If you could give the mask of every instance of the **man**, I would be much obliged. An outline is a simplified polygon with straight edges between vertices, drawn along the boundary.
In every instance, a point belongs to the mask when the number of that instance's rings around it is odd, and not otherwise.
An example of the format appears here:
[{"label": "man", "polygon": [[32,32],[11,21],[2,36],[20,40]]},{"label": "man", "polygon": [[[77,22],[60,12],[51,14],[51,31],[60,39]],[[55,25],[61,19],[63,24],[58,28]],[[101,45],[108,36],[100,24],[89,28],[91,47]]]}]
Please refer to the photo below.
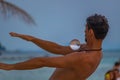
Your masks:
[{"label": "man", "polygon": [[54,73],[52,75],[49,80],[86,80],[96,69],[100,62],[102,58],[102,53],[101,49],[103,40],[105,37],[108,31],[109,27],[108,23],[105,17],[101,15],[96,14],[87,18],[86,22],[85,37],[86,43],[85,47],[81,49],[81,48],[77,50],[73,50],[68,46],[62,46],[58,44],[53,42],[40,39],[36,38],[32,36],[11,32],[10,35],[14,37],[18,37],[28,41],[32,42],[42,48],[46,50],[55,54],[60,54],[64,56],[52,57],[39,57],[28,60],[23,62],[12,64],[10,64],[0,63],[0,69],[9,70],[29,70],[44,67],[55,67],[56,69]]},{"label": "man", "polygon": [[120,75],[119,70],[120,66],[120,62],[115,62],[115,65],[114,63],[113,69],[110,70],[105,73],[105,80],[120,80]]}]

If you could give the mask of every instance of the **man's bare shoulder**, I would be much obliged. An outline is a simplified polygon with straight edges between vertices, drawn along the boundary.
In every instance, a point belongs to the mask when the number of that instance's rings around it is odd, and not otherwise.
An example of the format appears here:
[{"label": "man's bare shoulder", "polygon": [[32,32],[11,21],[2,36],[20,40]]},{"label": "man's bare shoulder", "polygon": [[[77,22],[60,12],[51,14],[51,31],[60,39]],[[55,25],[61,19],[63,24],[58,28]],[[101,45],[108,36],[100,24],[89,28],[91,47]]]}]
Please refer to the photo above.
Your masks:
[{"label": "man's bare shoulder", "polygon": [[81,58],[86,55],[88,54],[86,54],[87,52],[86,51],[82,51],[80,52],[73,52],[69,54],[65,55],[68,56],[77,57],[81,57]]},{"label": "man's bare shoulder", "polygon": [[94,62],[96,58],[96,60],[100,59],[99,60],[103,57],[102,56],[101,52],[92,52],[82,51],[80,52],[74,52],[67,55],[65,55],[69,58],[67,59],[70,59],[75,62],[79,61],[78,62],[80,63],[85,62],[92,62],[90,61]]},{"label": "man's bare shoulder", "polygon": [[68,58],[71,59],[71,67],[72,67],[77,70],[82,70],[86,71],[86,69],[89,73],[90,72],[94,71],[100,62],[102,57],[102,56],[101,52],[91,52],[83,51],[81,52],[75,52],[68,55],[66,55],[70,57]]},{"label": "man's bare shoulder", "polygon": [[84,61],[86,59],[87,55],[85,51],[81,51],[83,52],[75,52],[65,55],[65,57],[69,57],[67,58],[71,60],[69,61],[75,61],[73,62],[80,61]]}]

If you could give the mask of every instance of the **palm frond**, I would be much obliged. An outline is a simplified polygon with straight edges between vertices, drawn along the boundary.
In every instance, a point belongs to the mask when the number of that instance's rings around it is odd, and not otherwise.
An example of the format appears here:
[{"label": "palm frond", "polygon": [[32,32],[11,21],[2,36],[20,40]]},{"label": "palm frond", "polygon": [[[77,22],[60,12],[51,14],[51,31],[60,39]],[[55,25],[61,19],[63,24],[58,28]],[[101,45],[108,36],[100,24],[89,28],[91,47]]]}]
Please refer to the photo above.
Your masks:
[{"label": "palm frond", "polygon": [[35,24],[35,21],[33,19],[28,13],[17,6],[8,2],[4,1],[5,0],[0,0],[0,12],[4,15],[6,16],[11,15],[15,15],[19,17],[20,18],[21,18],[26,22],[30,24]]}]

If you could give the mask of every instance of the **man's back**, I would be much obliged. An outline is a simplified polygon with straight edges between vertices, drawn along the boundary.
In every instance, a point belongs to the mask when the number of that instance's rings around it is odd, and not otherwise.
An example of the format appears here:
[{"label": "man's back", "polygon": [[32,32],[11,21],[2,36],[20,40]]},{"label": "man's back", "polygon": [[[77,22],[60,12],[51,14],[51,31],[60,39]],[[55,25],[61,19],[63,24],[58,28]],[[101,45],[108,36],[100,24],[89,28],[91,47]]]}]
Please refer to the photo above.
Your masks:
[{"label": "man's back", "polygon": [[50,80],[84,80],[90,76],[96,69],[101,60],[102,56],[102,55],[101,51],[88,51],[90,52],[86,51],[82,51],[84,52],[76,52],[65,56],[71,56],[71,55],[74,57],[71,57],[71,60],[75,61],[70,65],[73,67],[69,68],[57,68],[51,77]]}]

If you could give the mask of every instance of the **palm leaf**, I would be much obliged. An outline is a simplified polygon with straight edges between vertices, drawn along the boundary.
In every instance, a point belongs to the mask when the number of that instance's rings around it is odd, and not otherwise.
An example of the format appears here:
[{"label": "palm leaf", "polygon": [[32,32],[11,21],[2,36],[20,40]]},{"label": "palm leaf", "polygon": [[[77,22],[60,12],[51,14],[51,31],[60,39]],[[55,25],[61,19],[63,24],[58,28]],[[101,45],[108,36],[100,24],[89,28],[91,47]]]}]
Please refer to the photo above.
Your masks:
[{"label": "palm leaf", "polygon": [[0,0],[0,10],[3,15],[7,16],[11,15],[15,15],[19,17],[20,18],[21,18],[26,22],[30,24],[35,24],[35,21],[33,19],[28,13],[17,6],[8,2],[4,1],[5,0]]}]

